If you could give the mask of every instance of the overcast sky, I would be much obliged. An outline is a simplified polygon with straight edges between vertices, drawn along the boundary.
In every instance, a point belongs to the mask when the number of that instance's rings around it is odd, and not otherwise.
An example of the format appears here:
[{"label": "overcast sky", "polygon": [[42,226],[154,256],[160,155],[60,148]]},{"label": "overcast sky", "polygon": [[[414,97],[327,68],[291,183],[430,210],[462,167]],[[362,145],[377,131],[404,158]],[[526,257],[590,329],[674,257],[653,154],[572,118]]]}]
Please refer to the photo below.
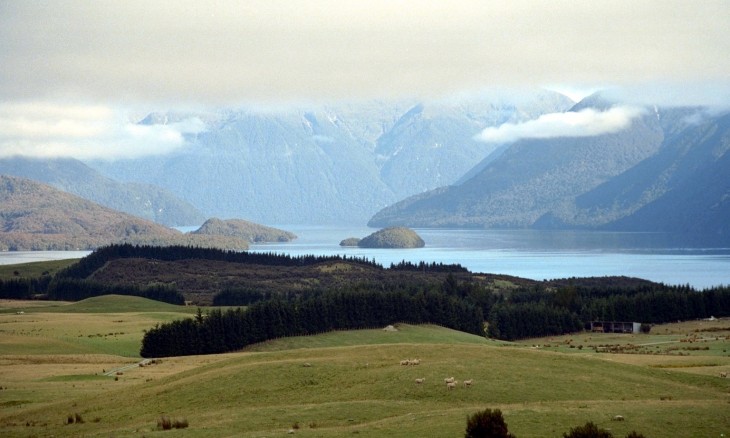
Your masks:
[{"label": "overcast sky", "polygon": [[398,97],[441,97],[473,90],[539,87],[581,92],[607,87],[632,97],[649,98],[659,103],[726,104],[730,96],[730,1],[465,1],[329,0],[167,1],[0,1],[0,114],[12,114],[13,109],[52,105],[60,112],[64,106],[102,108],[105,120],[117,118],[117,112],[259,104],[273,105],[294,103]]}]

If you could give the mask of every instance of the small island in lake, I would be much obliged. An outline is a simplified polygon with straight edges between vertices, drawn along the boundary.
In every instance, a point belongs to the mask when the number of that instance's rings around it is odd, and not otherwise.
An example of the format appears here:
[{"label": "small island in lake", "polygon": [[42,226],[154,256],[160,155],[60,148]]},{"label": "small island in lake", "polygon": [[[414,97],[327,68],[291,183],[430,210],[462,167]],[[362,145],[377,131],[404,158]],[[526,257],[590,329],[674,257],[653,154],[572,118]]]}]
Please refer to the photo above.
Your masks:
[{"label": "small island in lake", "polygon": [[357,246],[363,248],[421,248],[425,246],[423,239],[414,231],[408,228],[402,227],[389,227],[377,231],[362,239],[351,237],[340,242],[340,246]]},{"label": "small island in lake", "polygon": [[352,237],[344,239],[340,242],[340,246],[352,247],[356,247],[358,246],[361,239],[356,237]]},{"label": "small island in lake", "polygon": [[297,238],[295,234],[290,232],[240,219],[233,219],[223,220],[216,218],[211,218],[204,223],[199,229],[189,234],[233,237],[244,239],[252,243],[288,242]]}]

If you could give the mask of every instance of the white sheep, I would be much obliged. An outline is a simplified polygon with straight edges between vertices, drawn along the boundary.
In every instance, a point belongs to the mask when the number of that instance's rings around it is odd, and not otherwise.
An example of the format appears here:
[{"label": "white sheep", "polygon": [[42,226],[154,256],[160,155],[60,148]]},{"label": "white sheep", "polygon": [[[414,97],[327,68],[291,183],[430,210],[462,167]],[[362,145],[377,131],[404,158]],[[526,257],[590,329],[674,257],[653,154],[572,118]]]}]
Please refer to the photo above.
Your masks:
[{"label": "white sheep", "polygon": [[454,377],[444,378],[445,383],[452,383],[456,380],[455,379]]},{"label": "white sheep", "polygon": [[401,366],[409,365],[409,360],[401,360],[400,363]]},{"label": "white sheep", "polygon": [[415,381],[416,384],[420,384],[424,383],[426,379],[424,378],[416,378]]},{"label": "white sheep", "polygon": [[413,359],[411,360],[410,361],[410,365],[420,365],[420,359]]},{"label": "white sheep", "polygon": [[453,381],[451,382],[447,382],[446,385],[447,389],[450,390],[455,389],[458,382],[457,381]]},{"label": "white sheep", "polygon": [[721,378],[727,378],[728,374],[729,373],[722,371],[724,372],[720,372],[720,374],[719,374]]},{"label": "white sheep", "polygon": [[472,385],[473,381],[473,379],[468,379],[470,380],[464,380],[463,383],[464,387],[470,387]]},{"label": "white sheep", "polygon": [[624,421],[624,417],[621,415],[615,415],[612,419],[612,421]]}]

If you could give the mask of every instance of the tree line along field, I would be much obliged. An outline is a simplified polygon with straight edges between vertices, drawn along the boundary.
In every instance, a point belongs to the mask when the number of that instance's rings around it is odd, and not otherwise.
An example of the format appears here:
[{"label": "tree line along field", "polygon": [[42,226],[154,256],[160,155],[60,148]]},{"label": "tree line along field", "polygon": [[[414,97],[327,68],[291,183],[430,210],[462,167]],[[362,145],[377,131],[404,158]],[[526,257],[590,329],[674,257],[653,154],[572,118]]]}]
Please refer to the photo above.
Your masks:
[{"label": "tree line along field", "polygon": [[[73,301],[104,294],[136,295],[176,304],[188,303],[252,307],[266,315],[275,315],[280,327],[272,334],[310,334],[334,329],[370,327],[383,324],[381,311],[387,308],[390,319],[415,323],[435,323],[462,330],[466,318],[455,316],[460,313],[484,322],[490,337],[512,340],[577,332],[594,320],[637,321],[646,324],[730,315],[730,287],[719,286],[699,292],[688,286],[671,286],[628,277],[575,278],[545,281],[470,272],[458,265],[400,263],[387,268],[368,260],[335,256],[299,256],[238,252],[180,246],[172,247],[136,246],[125,244],[102,248],[54,274],[33,278],[0,279],[0,298],[38,298]],[[173,327],[181,338],[190,338],[189,333],[199,332],[208,344],[217,340],[222,325],[245,334],[255,332],[245,317],[224,315],[217,327],[204,324],[193,327]],[[391,303],[362,315],[362,306],[352,305],[365,297],[370,304],[380,298],[389,299]],[[235,335],[247,341],[229,343],[234,347],[210,352],[233,351],[251,342],[259,342],[272,337]],[[337,318],[297,311],[305,307],[326,310]],[[163,340],[156,345],[181,345],[180,339]],[[205,350],[192,349],[178,354],[197,354]],[[345,296],[345,300],[335,300],[332,296]],[[256,327],[265,333],[271,327]]]},{"label": "tree line along field", "polygon": [[[257,344],[235,353],[167,358],[140,366],[138,353],[144,331],[156,323],[182,318],[195,318],[196,308],[169,305],[137,297],[103,296],[72,303],[1,302],[0,311],[0,435],[11,437],[87,436],[92,437],[187,436],[202,437],[235,436],[287,436],[290,429],[298,436],[321,437],[362,436],[367,437],[464,436],[467,416],[486,408],[500,408],[511,433],[518,437],[559,437],[571,428],[591,421],[621,437],[634,429],[648,437],[685,437],[729,435],[730,379],[719,377],[720,373],[730,371],[730,320],[696,321],[653,326],[651,333],[630,335],[582,333],[509,342],[494,340],[432,325],[395,324],[395,331],[376,329],[331,332],[318,335],[281,338]],[[163,416],[187,425],[183,431],[161,431],[157,426]],[[447,390],[442,379],[452,376],[460,382],[472,378],[473,386]],[[602,352],[590,347],[595,344],[623,346],[627,349]],[[420,365],[399,365],[403,359],[419,359]],[[625,421],[611,421],[615,415],[622,415]]]}]

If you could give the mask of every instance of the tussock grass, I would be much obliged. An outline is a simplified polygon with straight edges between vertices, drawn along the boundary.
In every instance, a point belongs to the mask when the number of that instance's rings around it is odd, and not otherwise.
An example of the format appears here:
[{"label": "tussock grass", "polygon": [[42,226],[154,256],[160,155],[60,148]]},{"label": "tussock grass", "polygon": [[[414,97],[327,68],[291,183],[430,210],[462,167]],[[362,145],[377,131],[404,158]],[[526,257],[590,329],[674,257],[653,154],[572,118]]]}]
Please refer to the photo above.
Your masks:
[{"label": "tussock grass", "polygon": [[[714,355],[702,360],[703,350],[690,357],[649,356],[652,361],[624,363],[623,355],[602,354],[559,348],[530,348],[529,344],[501,343],[435,326],[400,325],[398,332],[375,330],[347,331],[276,340],[254,346],[243,352],[220,355],[165,358],[161,363],[140,367],[135,365],[138,359],[123,342],[139,343],[143,330],[162,318],[190,316],[182,313],[168,313],[156,308],[150,312],[88,313],[44,313],[0,316],[0,435],[7,437],[45,436],[130,437],[183,434],[192,437],[240,436],[244,437],[283,436],[296,424],[296,435],[307,437],[428,437],[463,436],[467,415],[488,408],[500,408],[511,432],[520,438],[560,436],[575,426],[591,421],[621,437],[633,429],[651,437],[717,436],[730,430],[730,380],[658,365],[691,359],[716,371],[722,368],[725,359]],[[159,431],[156,422],[163,417],[185,419],[185,431]],[[474,379],[473,387],[447,391],[442,379],[451,375],[459,381]],[[119,343],[114,336],[89,337],[88,334],[124,331],[129,340]],[[70,412],[92,421],[63,425]],[[103,376],[101,372],[132,365],[116,378]],[[420,366],[400,366],[401,359],[421,359]],[[36,343],[33,352],[23,353],[23,343]],[[75,345],[79,352],[49,353]],[[624,415],[626,422],[610,422],[614,415]],[[122,353],[105,354],[109,344]],[[76,345],[64,335],[77,336],[81,333]],[[418,386],[413,380],[425,376],[426,382]]]}]

